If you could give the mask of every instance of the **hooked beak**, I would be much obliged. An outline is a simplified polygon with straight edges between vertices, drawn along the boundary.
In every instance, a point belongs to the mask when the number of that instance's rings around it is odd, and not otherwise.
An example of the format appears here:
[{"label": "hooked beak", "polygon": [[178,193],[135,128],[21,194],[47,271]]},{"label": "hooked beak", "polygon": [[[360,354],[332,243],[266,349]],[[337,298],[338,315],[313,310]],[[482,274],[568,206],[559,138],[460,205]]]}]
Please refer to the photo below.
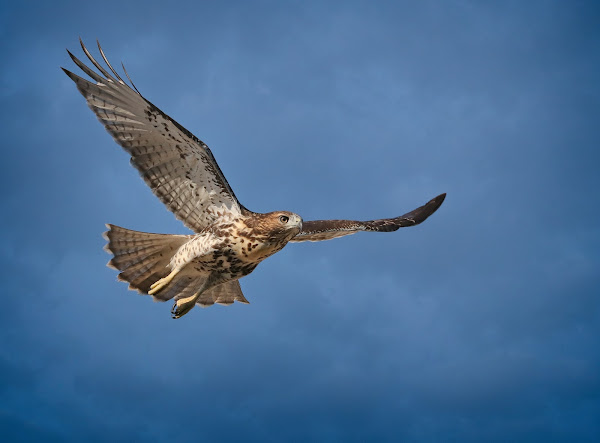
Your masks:
[{"label": "hooked beak", "polygon": [[299,232],[302,231],[302,223],[303,221],[301,217],[297,215],[295,215],[294,218],[294,222],[299,229]]}]

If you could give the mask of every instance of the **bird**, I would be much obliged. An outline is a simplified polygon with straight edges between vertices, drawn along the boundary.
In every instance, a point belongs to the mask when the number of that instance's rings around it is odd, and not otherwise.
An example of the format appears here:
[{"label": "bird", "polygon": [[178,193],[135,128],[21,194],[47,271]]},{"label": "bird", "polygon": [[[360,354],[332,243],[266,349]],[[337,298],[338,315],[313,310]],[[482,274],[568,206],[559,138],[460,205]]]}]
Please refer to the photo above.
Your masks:
[{"label": "bird", "polygon": [[176,319],[186,315],[194,306],[231,305],[236,301],[247,304],[238,280],[252,272],[260,262],[279,251],[290,242],[323,241],[362,232],[388,232],[422,223],[441,206],[447,194],[441,194],[419,207],[399,217],[366,221],[344,220],[321,220],[305,221],[297,214],[287,211],[260,213],[250,211],[239,202],[207,145],[141,95],[122,63],[129,85],[111,65],[97,40],[98,50],[105,67],[94,58],[80,38],[79,42],[85,55],[98,72],[82,62],[67,49],[70,58],[91,80],[85,79],[66,69],[61,68],[74,83],[95,115],[114,139],[130,156],[130,162],[153,192],[180,221],[195,234],[188,235],[160,234],[136,231],[109,224],[104,236],[107,241],[105,248],[112,256],[107,265],[119,271],[118,279],[128,283],[130,289],[152,296],[155,301],[175,300],[170,315]]}]

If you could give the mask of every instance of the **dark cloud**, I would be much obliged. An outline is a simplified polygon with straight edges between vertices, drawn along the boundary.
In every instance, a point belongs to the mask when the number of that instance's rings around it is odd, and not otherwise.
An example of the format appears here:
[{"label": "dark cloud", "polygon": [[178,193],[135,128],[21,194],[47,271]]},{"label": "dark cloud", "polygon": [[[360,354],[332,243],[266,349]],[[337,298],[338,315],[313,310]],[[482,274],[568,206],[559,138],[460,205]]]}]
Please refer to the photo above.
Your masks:
[{"label": "dark cloud", "polygon": [[[202,4],[36,5],[21,3],[2,5],[0,94],[3,135],[2,210],[0,214],[3,309],[0,313],[0,433],[7,441],[304,441],[595,441],[600,433],[600,337],[598,196],[599,16],[595,3],[502,2],[497,4],[459,1],[440,4],[414,3],[243,2]],[[142,183],[120,150],[96,121],[59,66],[74,68],[64,49],[76,50],[79,34],[90,44],[99,37],[110,59],[123,60],[143,94],[209,144],[242,203],[254,210],[289,209],[308,219],[349,217],[363,219],[392,216],[411,210],[441,192],[449,192],[443,207],[426,224],[392,234],[358,235],[324,243],[290,245],[241,282],[251,305],[197,309],[179,321],[170,320],[169,307],[128,292],[106,265],[101,234],[106,222],[152,232],[186,232]]]}]

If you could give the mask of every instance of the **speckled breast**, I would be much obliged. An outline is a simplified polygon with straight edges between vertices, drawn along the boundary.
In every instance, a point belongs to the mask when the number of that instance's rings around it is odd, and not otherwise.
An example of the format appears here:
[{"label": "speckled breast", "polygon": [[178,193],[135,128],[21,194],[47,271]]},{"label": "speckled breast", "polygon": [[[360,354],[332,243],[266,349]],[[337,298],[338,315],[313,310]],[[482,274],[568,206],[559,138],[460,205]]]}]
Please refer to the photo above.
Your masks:
[{"label": "speckled breast", "polygon": [[283,248],[286,242],[274,242],[264,235],[258,235],[254,232],[249,231],[245,225],[235,222],[214,226],[197,235],[181,249],[177,256],[192,266],[199,274],[218,272],[226,279],[234,279],[242,277],[252,272],[260,262]]}]

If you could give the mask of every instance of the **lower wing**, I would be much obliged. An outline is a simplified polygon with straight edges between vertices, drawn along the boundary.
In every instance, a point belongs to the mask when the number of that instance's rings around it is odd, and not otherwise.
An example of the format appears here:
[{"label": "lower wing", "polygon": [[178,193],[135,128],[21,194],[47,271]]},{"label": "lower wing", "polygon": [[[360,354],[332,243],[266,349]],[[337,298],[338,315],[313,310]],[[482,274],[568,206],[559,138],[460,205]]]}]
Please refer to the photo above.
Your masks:
[{"label": "lower wing", "polygon": [[320,220],[303,222],[302,231],[290,241],[292,242],[313,241],[313,242],[327,240],[355,233],[361,231],[388,232],[395,231],[402,227],[407,227],[417,225],[424,221],[440,207],[447,195],[444,193],[432,199],[424,205],[396,218],[374,220],[368,221],[338,220]]}]

